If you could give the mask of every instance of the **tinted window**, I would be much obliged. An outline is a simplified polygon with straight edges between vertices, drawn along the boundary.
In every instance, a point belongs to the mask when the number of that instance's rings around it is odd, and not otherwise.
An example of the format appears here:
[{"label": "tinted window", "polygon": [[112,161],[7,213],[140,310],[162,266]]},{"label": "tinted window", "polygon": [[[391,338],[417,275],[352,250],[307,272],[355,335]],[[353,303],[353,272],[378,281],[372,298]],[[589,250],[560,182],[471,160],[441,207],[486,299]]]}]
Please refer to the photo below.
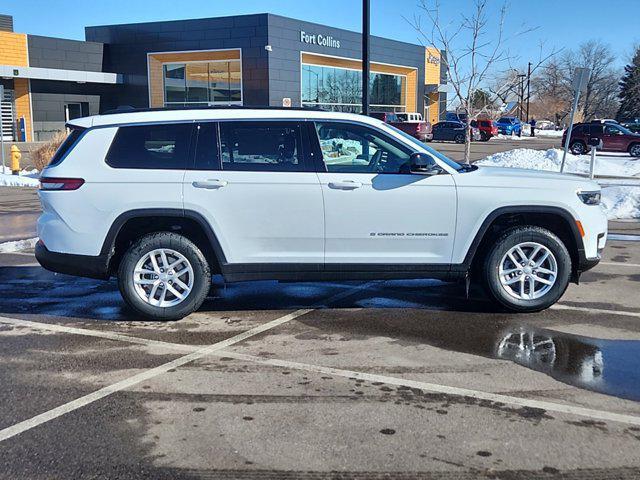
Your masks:
[{"label": "tinted window", "polygon": [[498,122],[501,123],[512,123],[512,119],[508,117],[501,117]]},{"label": "tinted window", "polygon": [[607,124],[605,127],[605,133],[608,135],[622,135],[624,134],[623,130],[619,127],[614,125]]},{"label": "tinted window", "polygon": [[57,150],[49,164],[50,166],[54,166],[60,164],[72,147],[80,137],[85,130],[86,129],[80,128],[73,128],[69,134]]},{"label": "tinted window", "polygon": [[317,122],[316,127],[324,162],[328,172],[359,173],[409,173],[410,152],[393,139],[377,131],[364,126],[345,123],[323,122]]},{"label": "tinted window", "polygon": [[164,124],[156,125],[125,126],[119,128],[107,156],[106,163],[115,168],[144,169],[186,169],[189,153],[189,147],[193,124]]},{"label": "tinted window", "polygon": [[255,171],[288,171],[295,172],[304,170],[301,142],[301,133],[300,124],[293,122],[221,122],[220,126],[222,161],[222,170]]},{"label": "tinted window", "polygon": [[194,170],[217,170],[221,169],[218,148],[218,128],[216,123],[203,123],[197,126],[197,140],[195,152]]}]

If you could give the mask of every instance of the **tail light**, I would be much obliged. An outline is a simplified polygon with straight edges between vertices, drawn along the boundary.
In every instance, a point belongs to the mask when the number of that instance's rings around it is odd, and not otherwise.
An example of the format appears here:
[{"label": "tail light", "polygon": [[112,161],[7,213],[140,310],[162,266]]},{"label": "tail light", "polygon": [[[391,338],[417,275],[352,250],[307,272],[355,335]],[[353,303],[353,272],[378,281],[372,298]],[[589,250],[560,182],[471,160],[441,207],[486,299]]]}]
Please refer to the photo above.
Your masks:
[{"label": "tail light", "polygon": [[79,189],[85,182],[83,178],[61,178],[45,177],[40,179],[40,189],[48,191],[71,191]]}]

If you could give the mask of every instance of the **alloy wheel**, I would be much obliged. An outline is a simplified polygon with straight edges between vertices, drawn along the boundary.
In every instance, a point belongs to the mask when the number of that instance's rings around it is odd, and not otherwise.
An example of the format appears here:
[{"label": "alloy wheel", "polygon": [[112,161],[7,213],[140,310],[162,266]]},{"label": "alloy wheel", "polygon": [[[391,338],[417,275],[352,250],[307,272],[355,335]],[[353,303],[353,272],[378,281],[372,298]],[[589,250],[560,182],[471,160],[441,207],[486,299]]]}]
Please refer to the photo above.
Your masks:
[{"label": "alloy wheel", "polygon": [[555,284],[558,276],[558,264],[552,252],[542,244],[534,242],[525,242],[512,247],[502,258],[499,268],[499,276],[502,287],[509,295],[520,300],[533,300],[541,298],[549,292]]},{"label": "alloy wheel", "polygon": [[134,270],[133,281],[136,293],[145,302],[153,306],[165,308],[180,304],[187,298],[193,287],[194,281],[194,272],[192,266],[185,256],[174,250],[161,248],[153,250],[145,254],[137,263]]}]

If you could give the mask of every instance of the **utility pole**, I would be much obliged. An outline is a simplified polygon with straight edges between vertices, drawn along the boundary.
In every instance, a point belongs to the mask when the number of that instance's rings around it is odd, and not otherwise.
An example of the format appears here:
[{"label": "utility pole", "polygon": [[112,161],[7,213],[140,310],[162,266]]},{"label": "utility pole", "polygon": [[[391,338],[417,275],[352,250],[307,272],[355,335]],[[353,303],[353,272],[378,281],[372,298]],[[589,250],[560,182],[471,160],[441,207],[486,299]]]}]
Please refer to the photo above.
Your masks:
[{"label": "utility pole", "polygon": [[529,121],[530,117],[530,95],[531,75],[531,70],[532,64],[530,61],[528,64],[527,85],[527,121]]},{"label": "utility pole", "polygon": [[370,92],[369,91],[370,63],[370,0],[363,0],[363,12],[362,43],[362,113],[365,115],[369,115]]}]

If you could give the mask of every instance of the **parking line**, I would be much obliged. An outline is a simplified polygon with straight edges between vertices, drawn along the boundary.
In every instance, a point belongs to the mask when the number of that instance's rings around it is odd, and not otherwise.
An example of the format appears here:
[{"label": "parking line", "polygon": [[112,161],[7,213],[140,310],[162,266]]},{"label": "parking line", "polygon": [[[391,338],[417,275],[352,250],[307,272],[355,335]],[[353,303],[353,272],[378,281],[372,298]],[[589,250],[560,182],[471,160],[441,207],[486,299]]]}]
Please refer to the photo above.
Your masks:
[{"label": "parking line", "polygon": [[381,382],[387,384],[419,389],[427,392],[458,396],[524,407],[540,409],[547,411],[569,414],[607,421],[612,421],[640,426],[640,417],[592,409],[576,406],[536,400],[456,387],[449,386],[393,377],[301,363],[274,359],[268,359],[225,351],[213,354],[220,356],[224,355],[235,359],[272,366],[343,377],[360,379],[372,382]]},{"label": "parking line", "polygon": [[0,442],[6,440],[45,423],[97,401],[108,396],[165,373],[170,370],[202,358],[254,336],[260,334],[313,311],[323,305],[345,298],[371,286],[374,281],[348,289],[335,295],[324,301],[314,304],[313,308],[300,309],[222,341],[216,343],[197,350],[164,364],[103,388],[43,413],[4,429],[0,430]]},{"label": "parking line", "polygon": [[640,268],[640,264],[631,263],[615,262],[600,262],[599,265],[618,266],[622,266]]},{"label": "parking line", "polygon": [[[73,334],[83,335],[176,350],[193,352],[191,354],[98,391],[26,421],[0,431],[0,441],[4,440],[111,394],[159,375],[170,369],[209,355],[230,357],[239,360],[259,364],[350,378],[357,378],[373,382],[382,382],[386,384],[419,389],[428,392],[459,396],[523,407],[542,409],[548,411],[568,414],[606,421],[613,421],[626,424],[640,425],[640,417],[615,413],[575,406],[492,393],[375,374],[366,373],[283,360],[270,359],[232,352],[223,349],[238,342],[239,340],[220,347],[216,344],[207,347],[179,344],[135,337],[109,332],[99,331],[0,317],[0,323],[5,323]],[[279,325],[289,320],[282,320],[303,311],[302,310],[273,321]]]},{"label": "parking line", "polygon": [[628,316],[640,318],[640,312],[601,309],[586,307],[579,307],[563,304],[556,304],[552,306],[551,305],[550,310],[564,310],[577,311],[594,314],[616,315],[623,316]]}]

